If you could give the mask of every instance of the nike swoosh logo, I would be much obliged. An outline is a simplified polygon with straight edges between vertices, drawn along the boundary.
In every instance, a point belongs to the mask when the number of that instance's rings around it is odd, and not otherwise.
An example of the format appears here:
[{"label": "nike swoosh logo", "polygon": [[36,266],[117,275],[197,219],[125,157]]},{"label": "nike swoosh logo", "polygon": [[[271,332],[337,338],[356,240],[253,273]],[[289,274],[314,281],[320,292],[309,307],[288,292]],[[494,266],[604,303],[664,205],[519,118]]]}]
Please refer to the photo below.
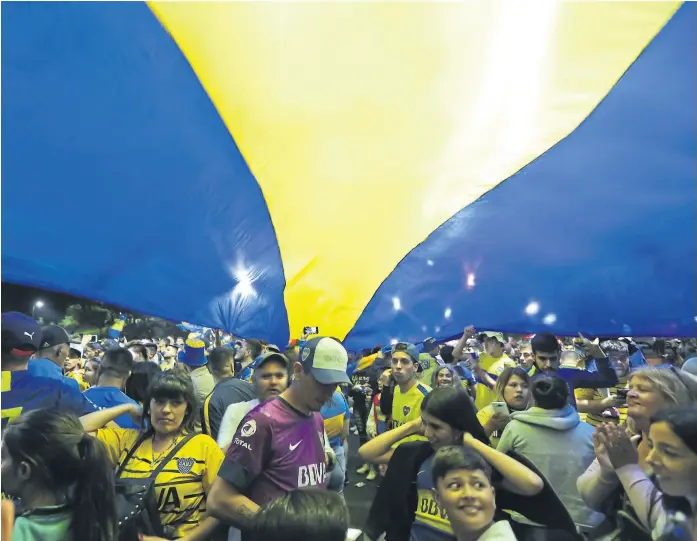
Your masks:
[{"label": "nike swoosh logo", "polygon": [[290,451],[294,451],[300,444],[303,441],[301,440],[294,444],[290,444],[289,447]]}]

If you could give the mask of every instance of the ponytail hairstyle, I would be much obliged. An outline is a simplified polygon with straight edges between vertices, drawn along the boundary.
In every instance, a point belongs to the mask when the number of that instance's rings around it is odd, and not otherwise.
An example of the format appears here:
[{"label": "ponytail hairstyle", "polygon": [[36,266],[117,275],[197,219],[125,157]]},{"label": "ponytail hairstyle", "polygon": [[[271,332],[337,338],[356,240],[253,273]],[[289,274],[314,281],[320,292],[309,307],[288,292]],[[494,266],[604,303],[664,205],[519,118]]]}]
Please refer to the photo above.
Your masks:
[{"label": "ponytail hairstyle", "polygon": [[53,410],[45,409],[29,411],[20,416],[7,426],[3,435],[3,443],[14,464],[26,463],[30,469],[30,484],[45,492],[65,496],[69,502],[72,513],[70,528],[71,538],[83,541],[117,541],[117,524],[113,467],[104,446],[100,441],[86,433],[77,417]]}]

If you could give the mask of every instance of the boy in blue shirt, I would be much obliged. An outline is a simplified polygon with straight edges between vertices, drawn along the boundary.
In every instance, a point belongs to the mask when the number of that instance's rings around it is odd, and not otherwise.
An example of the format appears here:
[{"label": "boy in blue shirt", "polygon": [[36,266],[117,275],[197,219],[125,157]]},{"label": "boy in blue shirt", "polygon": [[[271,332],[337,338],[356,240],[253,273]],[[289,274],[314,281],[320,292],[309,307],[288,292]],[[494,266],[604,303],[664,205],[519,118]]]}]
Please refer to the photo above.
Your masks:
[{"label": "boy in blue shirt", "polygon": [[[137,404],[137,402],[126,395],[122,390],[132,370],[134,360],[130,350],[121,348],[113,348],[106,351],[98,371],[96,385],[83,392],[85,396],[100,408],[109,408],[124,404]],[[128,415],[123,415],[113,420],[119,427],[129,429],[137,429],[141,427]]]}]

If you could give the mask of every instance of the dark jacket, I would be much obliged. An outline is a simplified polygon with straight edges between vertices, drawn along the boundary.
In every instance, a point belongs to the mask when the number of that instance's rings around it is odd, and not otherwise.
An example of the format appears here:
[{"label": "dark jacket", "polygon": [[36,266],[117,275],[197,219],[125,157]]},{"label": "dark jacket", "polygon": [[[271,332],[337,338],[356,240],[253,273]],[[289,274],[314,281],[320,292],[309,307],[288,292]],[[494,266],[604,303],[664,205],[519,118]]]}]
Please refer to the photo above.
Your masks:
[{"label": "dark jacket", "polygon": [[[583,370],[572,368],[562,367],[557,370],[556,374],[568,384],[570,390],[569,399],[572,406],[576,407],[574,389],[581,388],[607,388],[616,386],[618,383],[618,378],[614,369],[607,358],[595,360],[597,371]],[[540,370],[536,370],[537,374],[541,374]]]},{"label": "dark jacket", "polygon": [[350,377],[352,385],[347,394],[354,399],[354,405],[358,405],[362,410],[368,411],[367,401],[367,397],[366,393],[354,390],[353,386],[362,386],[366,385],[370,387],[372,391],[372,396],[376,396],[379,392],[378,385],[378,381],[379,377],[382,372],[382,367],[375,364],[373,364],[363,369],[354,371]]},{"label": "dark jacket", "polygon": [[[390,461],[385,478],[381,483],[370,510],[364,531],[370,539],[377,539],[382,533],[386,534],[386,541],[409,541],[411,528],[414,521],[418,499],[416,481],[420,465],[435,452],[428,442],[415,441],[404,443],[397,447]],[[507,520],[507,516],[501,509],[516,511],[531,520],[548,527],[576,533],[575,525],[568,512],[552,488],[544,477],[531,462],[511,451],[507,454],[539,475],[544,480],[544,487],[541,493],[535,496],[522,496],[500,488],[502,477],[495,469],[493,475],[493,483],[496,488],[496,500],[497,514],[494,520]]]},{"label": "dark jacket", "polygon": [[217,441],[218,433],[226,408],[232,404],[249,401],[257,398],[256,388],[250,383],[231,377],[220,381],[206,398],[201,406],[202,432],[210,436]]}]

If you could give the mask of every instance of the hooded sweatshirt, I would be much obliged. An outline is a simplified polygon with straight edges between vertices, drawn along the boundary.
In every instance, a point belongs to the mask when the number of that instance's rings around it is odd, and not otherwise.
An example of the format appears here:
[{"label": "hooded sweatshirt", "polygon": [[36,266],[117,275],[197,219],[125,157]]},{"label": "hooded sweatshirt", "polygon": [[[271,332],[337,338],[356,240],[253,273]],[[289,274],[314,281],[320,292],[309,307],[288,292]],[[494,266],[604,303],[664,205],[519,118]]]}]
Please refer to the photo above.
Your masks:
[{"label": "hooded sweatshirt", "polygon": [[518,541],[508,521],[499,521],[493,523],[478,539],[477,541]]},{"label": "hooded sweatshirt", "polygon": [[537,407],[512,414],[510,423],[506,426],[496,450],[504,453],[513,450],[527,458],[536,466],[547,479],[558,495],[576,524],[585,529],[593,528],[602,522],[604,516],[592,510],[585,505],[576,487],[577,480],[585,471],[595,458],[592,437],[594,430],[592,426],[580,420],[579,413],[570,405],[563,409],[547,410]]}]

